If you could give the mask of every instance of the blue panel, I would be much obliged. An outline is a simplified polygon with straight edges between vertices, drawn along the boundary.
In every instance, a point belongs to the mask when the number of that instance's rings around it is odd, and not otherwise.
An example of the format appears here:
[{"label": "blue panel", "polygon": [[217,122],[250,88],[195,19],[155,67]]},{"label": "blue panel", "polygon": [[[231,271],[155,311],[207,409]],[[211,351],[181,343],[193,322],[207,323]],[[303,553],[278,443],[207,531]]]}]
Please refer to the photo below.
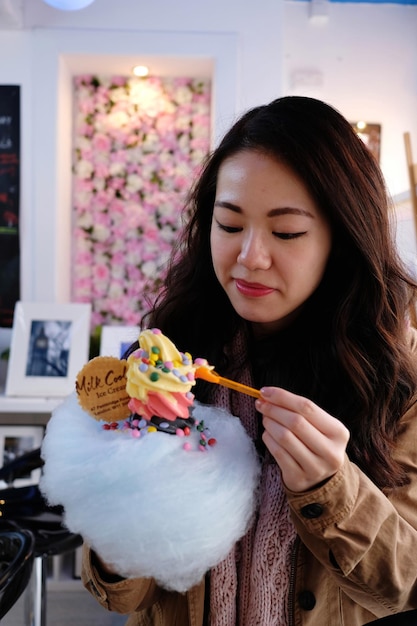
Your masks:
[{"label": "blue panel", "polygon": [[412,5],[417,5],[417,0],[329,0],[332,2],[350,3],[377,4],[391,4]]},{"label": "blue panel", "polygon": [[[330,0],[330,2],[352,4],[387,4],[412,5],[417,6],[417,0]],[[301,0],[299,1],[305,1]]]}]

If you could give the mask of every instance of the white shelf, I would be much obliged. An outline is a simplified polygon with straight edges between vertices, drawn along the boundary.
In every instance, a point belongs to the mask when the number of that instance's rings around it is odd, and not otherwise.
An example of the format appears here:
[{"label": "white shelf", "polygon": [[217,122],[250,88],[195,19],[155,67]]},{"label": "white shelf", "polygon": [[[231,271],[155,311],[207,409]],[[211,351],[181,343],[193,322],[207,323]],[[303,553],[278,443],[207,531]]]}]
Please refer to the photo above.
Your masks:
[{"label": "white shelf", "polygon": [[5,396],[4,394],[0,394],[0,413],[26,413],[30,414],[39,413],[43,414],[45,413],[49,413],[65,400],[63,397],[25,397]]}]

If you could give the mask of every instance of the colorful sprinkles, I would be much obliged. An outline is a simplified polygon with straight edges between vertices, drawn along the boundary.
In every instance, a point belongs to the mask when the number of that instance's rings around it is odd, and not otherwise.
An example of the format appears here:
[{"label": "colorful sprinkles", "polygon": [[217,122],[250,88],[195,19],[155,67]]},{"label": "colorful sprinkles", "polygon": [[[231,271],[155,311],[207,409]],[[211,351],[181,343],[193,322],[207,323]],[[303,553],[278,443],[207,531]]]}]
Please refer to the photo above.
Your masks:
[{"label": "colorful sprinkles", "polygon": [[[186,439],[183,445],[184,450],[192,450],[196,438],[198,450],[204,451],[216,444],[216,440],[210,433],[203,421],[198,422],[188,413],[195,395],[191,393],[190,388],[195,381],[195,370],[197,366],[207,365],[207,360],[199,358],[193,362],[191,354],[187,352],[181,352],[166,338],[162,336],[162,332],[155,328],[143,332],[139,337],[139,347],[128,358],[128,379],[127,390],[133,401],[128,406],[132,412],[128,419],[121,422],[107,423],[102,427],[106,430],[114,430],[127,433],[136,438],[140,438],[154,432],[161,432]],[[141,399],[140,385],[149,393],[163,392],[168,380],[168,389],[180,387],[180,392],[171,392],[182,400],[186,399],[183,407],[179,404],[177,409],[168,410],[164,418],[151,413],[156,409],[149,408],[152,404],[146,405],[146,399]],[[136,405],[134,400],[137,392],[140,400]],[[173,412],[177,410],[181,416]],[[145,417],[140,414],[143,410]]]},{"label": "colorful sprinkles", "polygon": [[[188,353],[180,353],[182,360],[173,362],[171,361],[163,361],[159,358],[160,350],[158,346],[152,346],[150,353],[142,348],[137,349],[133,354],[133,355],[138,362],[136,365],[141,373],[146,373],[149,369],[149,381],[157,383],[159,379],[159,374],[154,369],[159,369],[165,374],[171,374],[177,378],[183,383],[191,382],[195,380],[194,372],[190,372],[185,375],[181,373],[179,367],[188,366],[192,364],[192,356]],[[196,359],[196,363],[199,361],[204,361],[201,359]]]},{"label": "colorful sprinkles", "polygon": [[[161,420],[155,424],[136,415],[131,415],[128,419],[121,422],[106,423],[102,426],[103,430],[118,431],[128,433],[135,438],[140,438],[155,432],[167,431],[172,426],[169,422]],[[207,449],[216,445],[217,441],[211,434],[209,429],[204,425],[204,420],[199,421],[189,418],[194,423],[191,426],[177,427],[174,434],[179,437],[189,438],[194,428],[198,432],[199,438],[197,447],[199,451],[207,451]],[[193,449],[192,444],[187,440],[183,445],[184,450],[189,451]]]}]

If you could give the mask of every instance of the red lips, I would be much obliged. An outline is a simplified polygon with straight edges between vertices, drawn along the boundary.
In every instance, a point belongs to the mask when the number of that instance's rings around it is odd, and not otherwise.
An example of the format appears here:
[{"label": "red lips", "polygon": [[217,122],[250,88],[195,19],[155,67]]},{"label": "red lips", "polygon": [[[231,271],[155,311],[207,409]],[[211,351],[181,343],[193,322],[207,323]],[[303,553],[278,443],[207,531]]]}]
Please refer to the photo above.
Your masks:
[{"label": "red lips", "polygon": [[247,297],[255,298],[259,297],[263,297],[272,293],[276,290],[274,289],[258,283],[250,283],[240,279],[235,279],[236,288],[241,294]]}]

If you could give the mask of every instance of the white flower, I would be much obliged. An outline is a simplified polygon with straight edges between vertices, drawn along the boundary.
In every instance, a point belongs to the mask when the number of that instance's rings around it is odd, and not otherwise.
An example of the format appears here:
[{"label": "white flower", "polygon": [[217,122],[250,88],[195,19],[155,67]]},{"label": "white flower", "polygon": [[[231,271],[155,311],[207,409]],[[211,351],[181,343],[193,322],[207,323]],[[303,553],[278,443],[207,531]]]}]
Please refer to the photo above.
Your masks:
[{"label": "white flower", "polygon": [[107,122],[109,127],[118,128],[125,126],[129,123],[129,117],[125,111],[116,111],[108,115]]},{"label": "white flower", "polygon": [[102,224],[94,224],[93,237],[96,240],[102,242],[106,241],[109,238],[110,234],[109,228]]},{"label": "white flower", "polygon": [[187,115],[183,114],[183,115],[178,116],[175,123],[175,127],[176,131],[189,132],[190,128],[191,118],[187,113]]},{"label": "white flower", "polygon": [[112,264],[111,270],[111,274],[114,279],[116,279],[123,280],[125,276],[125,269],[124,265]]},{"label": "white flower", "polygon": [[148,132],[142,143],[142,149],[150,152],[154,152],[157,150],[160,143],[160,139],[156,132]]},{"label": "white flower", "polygon": [[183,161],[181,162],[182,161],[178,162],[177,163],[174,171],[177,176],[185,176],[189,175],[189,164]]},{"label": "white flower", "polygon": [[[108,292],[108,297],[111,299],[117,299],[123,296],[124,292],[123,288],[122,283],[118,282],[112,282],[110,285]],[[112,274],[114,277],[114,273],[112,270]]]},{"label": "white flower", "polygon": [[82,265],[84,266],[80,266],[79,270],[77,272],[77,279],[81,279],[90,277],[91,273],[91,267],[86,265]]},{"label": "white flower", "polygon": [[105,179],[101,178],[98,178],[94,177],[94,187],[96,191],[101,191],[105,189],[106,182]]},{"label": "white flower", "polygon": [[131,174],[127,176],[126,183],[126,188],[130,193],[134,193],[142,189],[143,185],[143,178],[140,176],[136,174]]},{"label": "white flower", "polygon": [[125,246],[124,242],[123,241],[119,239],[112,242],[111,248],[111,252],[112,254],[116,254],[116,253],[124,250]]},{"label": "white flower", "polygon": [[83,229],[88,229],[92,227],[93,223],[93,215],[91,211],[84,211],[83,214],[78,217],[77,218],[77,226],[78,226]]},{"label": "white flower", "polygon": [[101,116],[96,116],[94,122],[94,129],[96,133],[107,133],[109,125],[107,119],[104,114]]},{"label": "white flower", "polygon": [[111,100],[116,103],[126,101],[129,97],[129,95],[124,87],[118,87],[111,90]]},{"label": "white flower", "polygon": [[90,247],[91,249],[92,244],[91,240],[84,237],[81,237],[77,239],[77,250],[81,253],[90,252]]},{"label": "white flower", "polygon": [[173,211],[172,203],[168,202],[159,200],[157,204],[158,209],[158,213],[162,216],[168,216],[172,215]]},{"label": "white flower", "polygon": [[114,162],[110,164],[109,168],[109,172],[110,176],[116,177],[120,176],[124,176],[125,172],[125,164],[121,162]]},{"label": "white flower", "polygon": [[75,164],[75,172],[78,177],[82,179],[87,179],[91,178],[94,168],[92,163],[83,159],[82,159]]},{"label": "white flower", "polygon": [[160,236],[162,240],[168,243],[172,242],[173,235],[173,231],[171,227],[167,225],[164,225],[159,231]]},{"label": "white flower", "polygon": [[184,86],[177,88],[175,92],[175,99],[179,104],[183,104],[191,102],[192,100],[193,95],[189,87],[185,86]]},{"label": "white flower", "polygon": [[186,152],[188,151],[189,147],[190,138],[189,138],[188,134],[183,134],[178,140],[178,145],[181,150],[181,151]]},{"label": "white flower", "polygon": [[202,165],[207,153],[203,150],[201,149],[197,149],[199,150],[194,150],[191,154],[191,164],[194,166],[198,166]]},{"label": "white flower", "polygon": [[81,85],[77,87],[77,96],[79,101],[89,101],[91,98],[91,90],[89,86],[83,85]]},{"label": "white flower", "polygon": [[169,100],[165,100],[164,102],[164,106],[163,111],[165,114],[174,114],[176,110],[176,106],[173,102]]},{"label": "white flower", "polygon": [[193,138],[206,138],[207,134],[207,128],[205,125],[201,124],[194,124],[192,130],[192,134]]},{"label": "white flower", "polygon": [[141,268],[142,272],[146,278],[148,278],[155,277],[157,273],[158,269],[158,267],[154,261],[147,261],[142,264]]},{"label": "white flower", "polygon": [[77,138],[76,136],[74,143],[74,147],[82,151],[87,151],[91,150],[91,145],[92,143],[90,138],[88,137],[82,136],[78,136]]},{"label": "white flower", "polygon": [[[83,191],[78,191],[74,192],[74,201],[75,205],[79,208],[88,206],[91,200],[91,192],[86,190],[81,190]],[[78,217],[77,219],[77,223],[79,223]]]},{"label": "white flower", "polygon": [[133,148],[129,148],[127,151],[127,159],[129,163],[141,163],[143,158],[143,151],[141,143]]}]

